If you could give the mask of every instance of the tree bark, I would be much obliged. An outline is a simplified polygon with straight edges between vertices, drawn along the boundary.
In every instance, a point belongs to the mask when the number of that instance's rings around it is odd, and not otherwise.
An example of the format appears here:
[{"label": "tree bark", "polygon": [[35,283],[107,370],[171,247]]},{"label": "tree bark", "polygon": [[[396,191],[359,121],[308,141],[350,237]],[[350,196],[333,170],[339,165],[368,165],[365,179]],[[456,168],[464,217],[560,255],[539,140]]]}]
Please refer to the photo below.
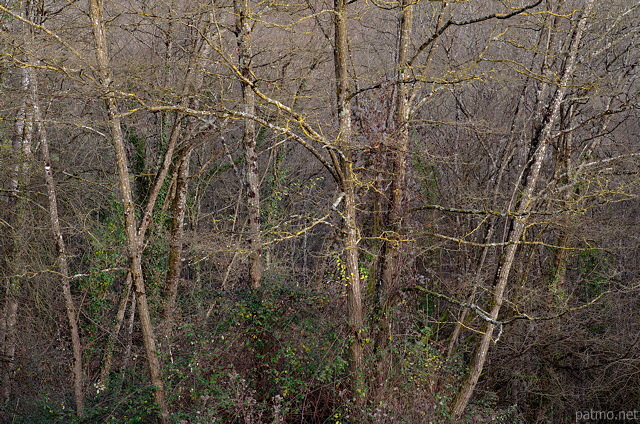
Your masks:
[{"label": "tree bark", "polygon": [[390,145],[388,169],[392,176],[388,201],[383,207],[387,212],[386,222],[380,261],[380,280],[377,284],[378,314],[377,330],[374,348],[378,356],[376,367],[376,385],[375,389],[376,397],[373,401],[378,401],[386,375],[387,349],[391,335],[391,326],[390,315],[394,290],[398,287],[404,245],[401,220],[405,209],[405,197],[407,158],[409,141],[410,87],[405,81],[409,76],[410,68],[408,64],[413,24],[413,15],[414,3],[404,0],[400,22],[399,40],[396,75],[397,79],[394,123],[393,132],[386,141]]},{"label": "tree bark", "polygon": [[337,147],[341,151],[336,168],[340,174],[339,183],[344,196],[343,218],[344,248],[346,272],[348,321],[352,338],[350,346],[350,355],[353,383],[353,394],[357,405],[362,403],[366,394],[366,387],[363,376],[363,359],[364,355],[363,336],[364,326],[358,248],[359,238],[356,213],[356,178],[352,160],[352,134],[351,111],[349,100],[349,78],[347,70],[348,51],[347,30],[347,0],[334,0],[334,29],[335,33],[334,56],[338,124]]},{"label": "tree bark", "polygon": [[165,397],[165,392],[154,332],[147,300],[142,263],[144,231],[148,223],[143,219],[139,231],[135,216],[135,212],[124,138],[115,94],[110,87],[112,81],[103,15],[103,5],[102,0],[90,0],[90,14],[95,42],[100,84],[103,91],[103,98],[107,109],[108,121],[115,153],[116,163],[119,179],[119,188],[122,198],[131,271],[137,302],[138,312],[151,380],[154,390],[154,396],[160,412],[159,420],[160,424],[168,424],[169,412]]},{"label": "tree bark", "polygon": [[479,344],[476,349],[469,373],[464,382],[452,407],[452,414],[455,419],[459,419],[463,413],[474,391],[485,364],[497,321],[504,298],[504,294],[519,243],[525,231],[528,221],[526,215],[532,209],[535,189],[538,181],[547,150],[550,144],[553,128],[556,121],[576,63],[580,42],[585,29],[587,20],[595,0],[589,0],[575,30],[572,35],[570,52],[562,72],[562,76],[544,120],[541,132],[532,140],[533,150],[520,199],[516,208],[520,216],[513,219],[508,237],[508,244],[497,272],[496,283],[494,288],[493,303],[489,316],[492,321],[485,324],[484,331]]},{"label": "tree bark", "polygon": [[[248,234],[246,242],[249,253],[249,266],[250,284],[252,288],[260,288],[264,269],[262,254],[260,198],[260,184],[257,153],[256,148],[256,124],[252,119],[246,118],[243,121],[243,141],[245,156],[244,183],[246,192],[248,219]],[[236,0],[234,4],[236,11],[236,31],[239,54],[238,58],[239,66],[239,71],[242,77],[241,84],[243,103],[243,111],[248,116],[255,116],[255,94],[251,86],[254,80],[251,68],[252,48],[251,38],[253,30],[251,16],[251,9],[249,0]]]},{"label": "tree bark", "polygon": [[[167,274],[164,289],[164,305],[162,313],[164,322],[162,326],[165,337],[170,339],[172,331],[177,299],[177,292],[182,272],[182,262],[184,238],[184,223],[187,207],[187,200],[191,154],[193,147],[189,140],[196,129],[196,121],[191,117],[186,117],[186,125],[176,113],[174,127],[171,134],[172,144],[176,144],[183,133],[183,138],[176,165],[175,188],[171,204],[172,216]],[[203,71],[204,61],[208,59],[211,48],[210,44],[203,37],[194,50],[190,60],[189,68],[185,77],[182,90],[183,105],[188,105],[196,110],[199,106],[198,99],[188,100],[191,94],[197,93],[203,84]],[[206,34],[209,30],[209,25],[213,19],[210,15],[201,32]]]},{"label": "tree bark", "polygon": [[172,202],[172,218],[170,238],[168,266],[165,288],[165,306],[163,312],[164,319],[170,322],[173,318],[177,296],[178,285],[182,269],[182,249],[184,234],[184,221],[186,210],[186,204],[188,184],[190,153],[188,150],[177,166],[177,171],[175,193]]},{"label": "tree bark", "polygon": [[109,333],[108,340],[105,346],[100,374],[96,387],[98,391],[106,390],[109,385],[109,376],[113,361],[113,354],[114,346],[123,324],[127,306],[131,294],[132,282],[131,272],[127,273],[124,293],[121,298],[111,332]]},{"label": "tree bark", "polygon": [[[32,79],[33,68],[24,67],[19,70],[22,101],[21,105],[16,114],[14,125],[13,149],[18,159],[13,169],[14,174],[9,183],[8,211],[13,212],[9,253],[7,260],[7,271],[2,320],[0,324],[3,362],[6,364],[2,370],[1,392],[3,401],[7,402],[11,396],[13,383],[13,376],[15,369],[15,356],[17,344],[17,324],[19,304],[19,296],[21,289],[23,277],[19,276],[24,272],[27,253],[27,247],[25,237],[27,230],[26,216],[28,199],[25,190],[31,178],[31,163],[33,159],[32,148],[34,129],[34,96],[35,92]],[[29,27],[24,31],[30,31]]]},{"label": "tree bark", "polygon": [[[58,266],[60,273],[62,290],[65,302],[66,313],[71,333],[74,362],[73,370],[74,378],[74,389],[77,415],[81,420],[84,415],[85,404],[84,399],[82,352],[82,347],[80,337],[75,303],[71,292],[69,268],[67,258],[66,245],[64,240],[60,223],[57,205],[57,198],[50,157],[48,140],[37,98],[35,96],[34,107],[34,114],[43,156],[45,180],[49,205],[49,215],[58,257]],[[36,75],[34,71],[33,80],[34,87],[37,87]]]}]

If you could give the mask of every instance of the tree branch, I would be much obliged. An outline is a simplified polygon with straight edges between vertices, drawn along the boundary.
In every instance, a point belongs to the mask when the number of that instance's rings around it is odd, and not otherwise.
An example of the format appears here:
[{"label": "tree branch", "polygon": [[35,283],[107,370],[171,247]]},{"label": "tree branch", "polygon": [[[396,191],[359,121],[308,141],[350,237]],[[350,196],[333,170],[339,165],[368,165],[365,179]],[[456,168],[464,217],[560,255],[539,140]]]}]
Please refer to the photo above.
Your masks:
[{"label": "tree branch", "polygon": [[501,20],[508,19],[519,14],[536,7],[543,2],[542,0],[538,0],[534,3],[523,7],[507,14],[492,14],[477,18],[470,19],[462,21],[450,20],[448,21],[427,40],[421,44],[411,59],[407,62],[408,66],[411,66],[420,54],[432,43],[436,40],[451,26],[463,26],[477,23],[492,19],[499,19]]}]

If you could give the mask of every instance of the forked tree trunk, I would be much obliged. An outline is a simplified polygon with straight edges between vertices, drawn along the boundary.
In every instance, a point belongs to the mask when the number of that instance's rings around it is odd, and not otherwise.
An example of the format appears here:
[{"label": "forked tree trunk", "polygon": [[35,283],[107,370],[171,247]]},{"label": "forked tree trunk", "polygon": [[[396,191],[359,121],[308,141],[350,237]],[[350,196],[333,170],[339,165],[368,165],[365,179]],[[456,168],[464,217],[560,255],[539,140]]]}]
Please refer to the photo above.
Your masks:
[{"label": "forked tree trunk", "polygon": [[147,360],[149,368],[151,382],[154,387],[154,397],[160,412],[159,420],[160,424],[167,424],[169,417],[169,411],[166,401],[165,392],[154,332],[147,300],[142,264],[142,257],[145,228],[148,223],[142,222],[139,230],[137,225],[125,145],[119,112],[115,95],[110,87],[112,80],[103,15],[103,4],[101,0],[90,0],[90,15],[95,43],[99,75],[99,80],[102,86],[104,100],[108,116],[108,123],[112,138],[119,180],[119,188],[122,198],[126,230],[131,273],[136,295],[138,311]]},{"label": "forked tree trunk", "polygon": [[351,112],[349,100],[349,86],[347,68],[348,53],[347,30],[347,0],[334,0],[334,25],[335,35],[334,55],[338,125],[337,146],[341,153],[336,167],[340,176],[339,183],[344,196],[343,219],[344,245],[344,253],[346,269],[347,300],[348,320],[352,339],[350,345],[350,358],[351,362],[353,395],[357,404],[361,403],[365,400],[366,388],[363,376],[363,359],[364,355],[363,336],[364,326],[358,248],[359,238],[356,214],[356,179],[352,159],[352,135]]},{"label": "forked tree trunk", "polygon": [[463,413],[474,391],[485,364],[489,348],[492,341],[496,324],[504,298],[504,292],[506,288],[519,243],[523,235],[528,222],[526,214],[531,211],[536,187],[547,150],[550,145],[553,127],[557,120],[564,97],[576,63],[580,42],[585,29],[587,20],[595,0],[589,0],[585,10],[575,30],[572,35],[570,51],[562,73],[562,77],[556,91],[550,106],[544,118],[542,129],[538,136],[538,140],[532,140],[533,145],[537,147],[532,153],[526,179],[516,210],[519,216],[514,218],[508,236],[508,244],[497,273],[493,297],[493,304],[489,316],[492,321],[485,324],[483,334],[475,352],[470,371],[463,384],[452,408],[452,414],[455,419],[459,419]]}]

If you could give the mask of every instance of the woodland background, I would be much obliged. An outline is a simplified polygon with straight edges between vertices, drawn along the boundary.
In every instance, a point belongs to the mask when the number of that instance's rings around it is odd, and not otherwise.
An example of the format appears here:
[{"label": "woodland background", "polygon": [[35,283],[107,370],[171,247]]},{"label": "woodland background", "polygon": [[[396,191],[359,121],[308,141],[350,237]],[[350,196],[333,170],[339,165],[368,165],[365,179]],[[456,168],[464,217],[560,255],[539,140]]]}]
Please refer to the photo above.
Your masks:
[{"label": "woodland background", "polygon": [[297,2],[238,0],[3,0],[0,4],[1,83],[0,116],[0,272],[2,276],[0,304],[0,422],[13,423],[451,423],[574,423],[577,411],[623,411],[640,409],[640,248],[638,68],[640,5],[636,0],[428,0],[304,0]]}]

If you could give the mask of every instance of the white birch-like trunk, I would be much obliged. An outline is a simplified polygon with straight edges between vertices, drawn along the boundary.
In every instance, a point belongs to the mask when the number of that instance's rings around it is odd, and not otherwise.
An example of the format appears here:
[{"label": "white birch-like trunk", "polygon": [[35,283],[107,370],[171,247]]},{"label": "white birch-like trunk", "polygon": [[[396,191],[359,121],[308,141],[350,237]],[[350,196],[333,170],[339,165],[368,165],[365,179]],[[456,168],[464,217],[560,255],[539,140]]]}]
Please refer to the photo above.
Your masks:
[{"label": "white birch-like trunk", "polygon": [[21,290],[22,280],[21,275],[27,254],[27,249],[25,237],[27,224],[26,219],[27,201],[25,189],[28,185],[31,178],[32,147],[34,130],[34,101],[33,97],[32,68],[19,68],[21,92],[23,101],[16,114],[14,125],[13,149],[18,160],[13,169],[14,174],[9,184],[8,208],[13,214],[12,229],[10,235],[10,255],[7,259],[7,274],[4,291],[4,302],[0,319],[1,352],[5,365],[2,370],[0,386],[2,398],[5,402],[11,397],[15,367],[15,358],[17,342],[17,327],[19,304],[19,295]]},{"label": "white birch-like trunk", "polygon": [[493,322],[487,322],[473,358],[470,371],[464,382],[452,408],[452,414],[455,419],[459,419],[469,403],[485,364],[489,348],[493,339],[494,332],[504,298],[504,294],[513,265],[518,246],[526,228],[528,221],[526,213],[531,211],[536,187],[548,148],[550,144],[553,129],[558,117],[567,88],[574,71],[580,44],[586,25],[587,20],[594,4],[595,0],[589,0],[575,31],[572,36],[570,52],[564,67],[561,80],[545,117],[539,140],[533,140],[533,144],[537,146],[530,161],[530,166],[516,210],[519,216],[513,219],[512,225],[507,239],[509,243],[506,249],[497,274],[493,297],[493,304],[489,316]]}]

